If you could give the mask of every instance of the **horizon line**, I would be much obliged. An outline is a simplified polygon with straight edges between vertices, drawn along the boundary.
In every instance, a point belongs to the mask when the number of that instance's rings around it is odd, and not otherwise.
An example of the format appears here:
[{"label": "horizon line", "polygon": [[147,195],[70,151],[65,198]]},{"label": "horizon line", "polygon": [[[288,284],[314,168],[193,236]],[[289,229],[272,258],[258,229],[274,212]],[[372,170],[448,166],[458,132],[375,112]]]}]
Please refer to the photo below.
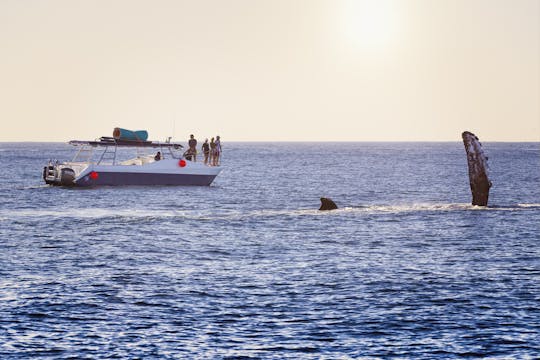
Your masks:
[{"label": "horizon line", "polygon": [[[454,140],[228,140],[224,143],[445,143],[462,142],[461,138]],[[481,140],[482,142],[497,143],[540,143],[540,139],[538,140]],[[33,140],[23,141],[19,140],[13,141],[6,141],[0,140],[0,144],[3,143],[63,143],[67,144],[74,139],[67,141],[47,141]],[[181,140],[171,140],[171,142],[188,142]],[[149,140],[149,141],[165,143],[165,141],[153,140]],[[198,142],[203,143],[203,140]]]}]

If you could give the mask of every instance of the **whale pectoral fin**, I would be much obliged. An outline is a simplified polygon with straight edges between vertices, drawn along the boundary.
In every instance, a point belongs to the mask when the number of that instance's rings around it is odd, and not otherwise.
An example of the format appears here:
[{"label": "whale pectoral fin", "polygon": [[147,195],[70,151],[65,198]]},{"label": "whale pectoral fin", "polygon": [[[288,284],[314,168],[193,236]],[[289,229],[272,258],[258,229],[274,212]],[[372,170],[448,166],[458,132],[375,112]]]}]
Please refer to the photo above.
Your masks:
[{"label": "whale pectoral fin", "polygon": [[478,137],[470,132],[466,131],[462,133],[462,137],[467,156],[469,174],[469,178],[472,196],[472,205],[485,206],[488,204],[489,190],[492,184],[488,177],[488,173],[487,162],[488,158],[485,154],[479,141]]},{"label": "whale pectoral fin", "polygon": [[320,198],[321,204],[319,210],[331,210],[338,209],[337,205],[331,200],[331,199],[322,197]]}]

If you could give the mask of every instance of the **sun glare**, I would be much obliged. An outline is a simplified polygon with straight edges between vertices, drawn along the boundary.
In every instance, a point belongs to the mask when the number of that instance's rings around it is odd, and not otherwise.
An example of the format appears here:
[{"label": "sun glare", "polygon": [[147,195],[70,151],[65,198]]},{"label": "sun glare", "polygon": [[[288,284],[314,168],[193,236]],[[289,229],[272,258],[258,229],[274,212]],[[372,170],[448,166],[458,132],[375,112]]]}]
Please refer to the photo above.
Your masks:
[{"label": "sun glare", "polygon": [[383,49],[389,47],[396,40],[397,34],[397,6],[397,2],[393,0],[348,0],[344,2],[343,13],[343,31],[348,42],[352,45],[368,50]]}]

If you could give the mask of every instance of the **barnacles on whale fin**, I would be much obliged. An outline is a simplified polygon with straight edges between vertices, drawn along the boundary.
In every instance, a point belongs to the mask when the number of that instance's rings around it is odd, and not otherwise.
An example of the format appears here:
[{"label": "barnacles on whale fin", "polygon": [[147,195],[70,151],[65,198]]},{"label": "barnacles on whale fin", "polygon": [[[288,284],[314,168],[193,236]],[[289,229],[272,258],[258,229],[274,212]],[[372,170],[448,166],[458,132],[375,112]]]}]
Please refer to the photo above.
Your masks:
[{"label": "barnacles on whale fin", "polygon": [[492,184],[488,177],[488,169],[487,162],[488,158],[485,154],[479,141],[478,137],[469,131],[462,132],[462,137],[467,156],[470,186],[472,195],[472,205],[485,206],[488,204],[489,190]]}]

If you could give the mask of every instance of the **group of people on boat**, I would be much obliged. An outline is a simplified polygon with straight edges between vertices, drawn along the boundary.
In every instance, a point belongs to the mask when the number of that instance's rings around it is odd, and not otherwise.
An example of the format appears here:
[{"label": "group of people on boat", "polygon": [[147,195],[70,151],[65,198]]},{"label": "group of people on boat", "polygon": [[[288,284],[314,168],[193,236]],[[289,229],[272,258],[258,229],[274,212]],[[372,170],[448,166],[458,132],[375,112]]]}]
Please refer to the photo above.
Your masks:
[{"label": "group of people on boat", "polygon": [[[204,164],[212,166],[218,166],[220,161],[221,151],[221,146],[220,137],[219,135],[214,138],[213,136],[210,141],[206,137],[205,142],[201,145],[201,150],[204,156]],[[197,141],[192,133],[188,142],[188,149],[184,155],[187,160],[196,161],[197,151]]]},{"label": "group of people on boat", "polygon": [[[220,136],[216,136],[211,138],[210,143],[207,138],[200,148],[204,156],[204,165],[217,166],[220,164],[221,148]],[[196,161],[197,151],[197,141],[192,133],[188,142],[188,150],[184,154],[185,159],[191,161]],[[159,150],[154,157],[154,161],[159,161],[163,159],[163,156]]]}]

